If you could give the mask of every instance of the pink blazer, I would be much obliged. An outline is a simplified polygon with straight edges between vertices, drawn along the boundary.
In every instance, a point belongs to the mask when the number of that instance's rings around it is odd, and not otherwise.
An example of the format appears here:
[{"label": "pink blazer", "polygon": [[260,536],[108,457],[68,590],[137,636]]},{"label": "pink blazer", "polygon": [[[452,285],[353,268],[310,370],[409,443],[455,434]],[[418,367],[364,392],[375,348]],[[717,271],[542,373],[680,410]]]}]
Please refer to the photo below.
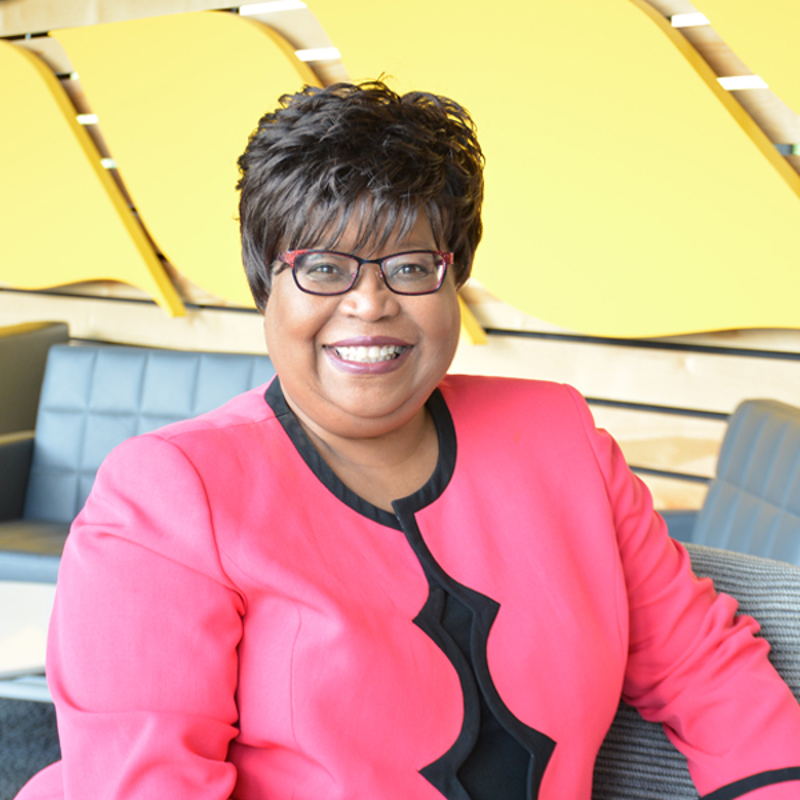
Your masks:
[{"label": "pink blazer", "polygon": [[[309,446],[280,394],[279,384],[246,393],[214,412],[128,441],[109,456],[66,544],[50,635],[47,671],[57,710],[64,759],[29,782],[19,800],[175,800],[434,800],[464,798],[456,771],[474,741],[478,694],[530,759],[534,799],[589,800],[594,759],[622,696],[650,720],[663,723],[671,740],[684,754],[701,795],[755,773],[800,765],[800,707],[770,665],[754,620],[735,616],[736,603],[692,575],[684,548],[670,540],[643,484],[629,471],[612,437],[596,429],[583,399],[569,387],[540,382],[449,376],[430,402],[440,439],[439,466],[422,491],[395,503],[396,516],[374,508],[343,486]],[[787,800],[800,796],[800,768],[791,780],[748,793],[753,800]],[[466,614],[470,668],[446,627],[451,611]]]}]

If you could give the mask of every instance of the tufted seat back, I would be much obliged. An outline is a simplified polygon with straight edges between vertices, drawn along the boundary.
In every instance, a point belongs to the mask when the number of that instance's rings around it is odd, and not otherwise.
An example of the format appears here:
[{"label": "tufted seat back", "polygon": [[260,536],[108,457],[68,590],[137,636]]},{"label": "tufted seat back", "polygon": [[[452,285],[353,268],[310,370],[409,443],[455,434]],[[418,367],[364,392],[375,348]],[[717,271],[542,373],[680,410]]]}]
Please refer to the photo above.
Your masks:
[{"label": "tufted seat back", "polygon": [[240,393],[268,381],[274,373],[270,359],[265,356],[195,352],[116,346],[80,346],[58,345],[50,349],[38,412],[32,464],[26,496],[23,519],[69,524],[82,507],[94,482],[96,471],[107,454],[125,439],[213,409]]},{"label": "tufted seat back", "polygon": [[719,457],[716,476],[710,485],[707,497],[697,519],[691,540],[696,543],[740,552],[744,552],[800,565],[800,409],[772,400],[749,400],[740,404],[730,419]]}]

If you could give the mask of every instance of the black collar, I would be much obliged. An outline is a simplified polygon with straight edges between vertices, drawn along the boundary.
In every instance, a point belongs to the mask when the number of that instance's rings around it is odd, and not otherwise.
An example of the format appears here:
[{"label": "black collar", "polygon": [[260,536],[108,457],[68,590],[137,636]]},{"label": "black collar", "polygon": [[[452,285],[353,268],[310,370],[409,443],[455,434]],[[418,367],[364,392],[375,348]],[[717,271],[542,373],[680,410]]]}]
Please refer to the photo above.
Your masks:
[{"label": "black collar", "polygon": [[[265,399],[303,460],[324,486],[340,500],[358,513],[382,525],[402,530],[397,516],[368,502],[345,485],[322,458],[287,403],[277,375],[265,391]],[[440,390],[436,388],[426,404],[432,416],[438,437],[439,449],[437,464],[430,478],[419,490],[407,497],[396,500],[392,505],[399,514],[416,512],[435,501],[445,490],[454,472],[456,457],[456,437],[452,418]]]}]

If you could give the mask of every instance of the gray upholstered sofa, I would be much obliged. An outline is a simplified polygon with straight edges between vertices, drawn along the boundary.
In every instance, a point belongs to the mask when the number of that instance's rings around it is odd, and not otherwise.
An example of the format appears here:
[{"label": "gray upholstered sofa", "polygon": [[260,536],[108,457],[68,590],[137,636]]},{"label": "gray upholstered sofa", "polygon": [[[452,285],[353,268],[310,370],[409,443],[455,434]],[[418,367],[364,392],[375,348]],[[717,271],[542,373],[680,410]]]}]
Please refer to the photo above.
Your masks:
[{"label": "gray upholstered sofa", "polygon": [[697,512],[665,512],[670,534],[676,539],[788,562],[800,566],[800,409],[774,400],[755,399],[742,402],[731,416],[721,448],[715,475],[702,508]]},{"label": "gray upholstered sofa", "polygon": [[110,450],[127,438],[211,410],[241,392],[266,382],[275,373],[267,356],[178,351],[108,345],[61,345],[50,348],[34,431],[0,437],[0,580],[54,582],[69,526],[88,496],[98,467]]}]

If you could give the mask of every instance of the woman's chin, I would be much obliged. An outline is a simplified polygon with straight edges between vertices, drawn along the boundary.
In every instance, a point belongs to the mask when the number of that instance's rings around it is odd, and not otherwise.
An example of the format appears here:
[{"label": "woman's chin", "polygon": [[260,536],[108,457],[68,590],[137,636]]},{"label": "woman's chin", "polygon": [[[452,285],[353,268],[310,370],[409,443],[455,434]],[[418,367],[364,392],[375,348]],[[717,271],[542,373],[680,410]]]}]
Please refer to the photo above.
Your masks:
[{"label": "woman's chin", "polygon": [[415,393],[382,391],[376,386],[369,388],[362,386],[360,390],[342,386],[327,397],[324,402],[316,402],[311,408],[303,407],[302,402],[291,404],[301,423],[308,425],[323,439],[330,435],[340,438],[358,440],[375,439],[394,434],[402,430],[423,411],[429,393],[419,395]]}]

